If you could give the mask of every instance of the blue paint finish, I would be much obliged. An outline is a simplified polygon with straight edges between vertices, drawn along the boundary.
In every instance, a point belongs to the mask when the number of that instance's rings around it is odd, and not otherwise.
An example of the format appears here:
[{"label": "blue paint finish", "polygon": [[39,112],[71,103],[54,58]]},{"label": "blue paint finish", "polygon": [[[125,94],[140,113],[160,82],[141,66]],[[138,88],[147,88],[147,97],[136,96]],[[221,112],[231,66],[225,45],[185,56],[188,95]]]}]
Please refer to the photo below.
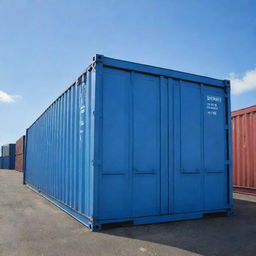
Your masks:
[{"label": "blue paint finish", "polygon": [[226,113],[225,112],[226,120],[226,125],[227,123],[226,130],[226,138],[225,151],[227,160],[226,162],[227,178],[227,183],[230,184],[228,191],[228,201],[230,209],[229,213],[230,215],[228,216],[230,216],[234,215],[233,190],[232,183],[233,185],[232,178],[233,178],[232,173],[232,138],[231,119],[231,114],[230,116],[231,110],[231,98],[230,93],[231,95],[230,81],[228,80],[224,80],[225,86],[225,93]]},{"label": "blue paint finish", "polygon": [[15,169],[15,160],[16,144],[7,144],[2,146],[1,147],[1,155],[0,169]]},{"label": "blue paint finish", "polygon": [[97,54],[93,62],[87,69],[34,123],[27,131],[25,182],[34,188],[64,210],[79,219],[92,230],[98,229],[105,223],[131,221],[135,224],[141,224],[203,217],[204,213],[217,212],[225,212],[230,216],[233,208],[231,179],[230,116],[230,93],[228,81],[219,80],[160,68],[107,58]]},{"label": "blue paint finish", "polygon": [[10,169],[10,160],[9,156],[5,156],[7,157],[1,157],[1,169]]}]

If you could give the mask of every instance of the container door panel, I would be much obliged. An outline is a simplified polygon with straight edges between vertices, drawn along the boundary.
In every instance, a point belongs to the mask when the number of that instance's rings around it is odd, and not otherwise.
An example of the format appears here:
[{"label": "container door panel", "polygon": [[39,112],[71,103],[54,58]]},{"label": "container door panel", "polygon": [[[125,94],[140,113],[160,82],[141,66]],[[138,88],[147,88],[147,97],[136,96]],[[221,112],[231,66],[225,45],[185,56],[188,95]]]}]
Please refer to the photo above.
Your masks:
[{"label": "container door panel", "polygon": [[133,81],[133,162],[133,216],[142,216],[159,214],[160,208],[160,127],[160,91],[159,78],[145,76],[141,74],[135,74]]},{"label": "container door panel", "polygon": [[225,164],[225,145],[226,141],[225,134],[225,100],[222,89],[212,88],[205,88],[204,95],[204,156],[205,178],[205,189],[204,193],[205,203],[205,209],[217,209],[224,208],[227,201],[227,178]]},{"label": "container door panel", "polygon": [[131,213],[129,211],[130,207],[129,170],[129,150],[130,146],[129,131],[130,118],[129,114],[130,102],[130,76],[129,72],[120,71],[112,69],[104,68],[103,95],[103,133],[102,141],[103,145],[102,150],[102,165],[100,187],[99,208],[99,214],[103,219],[128,217]]},{"label": "container door panel", "polygon": [[175,85],[174,92],[174,149],[175,147],[174,156],[175,156],[174,163],[174,212],[180,212],[202,210],[202,177],[201,166],[202,164],[201,151],[201,93],[200,86],[186,82],[180,82],[180,84]]}]

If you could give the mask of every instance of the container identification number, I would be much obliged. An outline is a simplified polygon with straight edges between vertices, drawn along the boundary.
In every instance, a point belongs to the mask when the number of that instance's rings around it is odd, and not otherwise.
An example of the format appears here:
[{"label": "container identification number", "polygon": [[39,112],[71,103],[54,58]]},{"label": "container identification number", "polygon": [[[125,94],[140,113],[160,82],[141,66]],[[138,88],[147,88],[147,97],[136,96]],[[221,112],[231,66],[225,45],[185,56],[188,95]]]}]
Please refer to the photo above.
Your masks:
[{"label": "container identification number", "polygon": [[207,114],[215,116],[217,116],[217,115],[219,108],[219,102],[220,104],[222,102],[222,98],[217,96],[213,96],[207,95],[207,107],[206,105],[207,110]]}]

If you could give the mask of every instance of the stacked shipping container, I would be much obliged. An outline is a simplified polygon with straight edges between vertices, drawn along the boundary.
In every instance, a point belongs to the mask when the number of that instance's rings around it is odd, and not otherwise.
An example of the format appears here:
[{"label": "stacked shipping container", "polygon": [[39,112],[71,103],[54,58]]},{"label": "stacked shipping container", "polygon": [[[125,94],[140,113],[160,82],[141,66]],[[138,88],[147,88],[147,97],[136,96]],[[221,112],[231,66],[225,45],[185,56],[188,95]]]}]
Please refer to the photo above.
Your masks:
[{"label": "stacked shipping container", "polygon": [[15,163],[15,167],[16,171],[21,171],[21,172],[23,171],[24,159],[25,142],[25,136],[23,136],[17,140],[16,143],[16,150]]},{"label": "stacked shipping container", "polygon": [[256,105],[250,107],[235,111],[232,112],[232,119],[233,141],[233,181],[234,191],[249,194],[256,194]]},{"label": "stacked shipping container", "polygon": [[1,147],[1,156],[2,154],[1,161],[1,169],[15,169],[15,144],[6,144]]}]

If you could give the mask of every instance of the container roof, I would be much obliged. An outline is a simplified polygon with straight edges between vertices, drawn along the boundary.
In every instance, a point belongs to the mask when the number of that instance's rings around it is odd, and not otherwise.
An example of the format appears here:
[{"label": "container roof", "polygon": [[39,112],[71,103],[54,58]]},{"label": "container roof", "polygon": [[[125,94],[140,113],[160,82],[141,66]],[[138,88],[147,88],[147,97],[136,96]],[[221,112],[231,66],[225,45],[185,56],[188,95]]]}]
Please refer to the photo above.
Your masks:
[{"label": "container roof", "polygon": [[256,112],[256,105],[253,105],[251,106],[237,110],[233,111],[232,113],[232,117],[245,114],[253,112]]}]

